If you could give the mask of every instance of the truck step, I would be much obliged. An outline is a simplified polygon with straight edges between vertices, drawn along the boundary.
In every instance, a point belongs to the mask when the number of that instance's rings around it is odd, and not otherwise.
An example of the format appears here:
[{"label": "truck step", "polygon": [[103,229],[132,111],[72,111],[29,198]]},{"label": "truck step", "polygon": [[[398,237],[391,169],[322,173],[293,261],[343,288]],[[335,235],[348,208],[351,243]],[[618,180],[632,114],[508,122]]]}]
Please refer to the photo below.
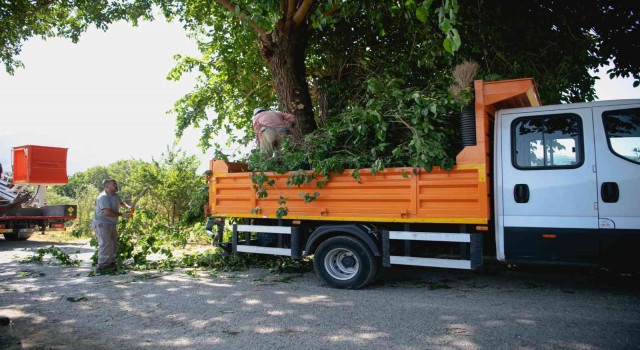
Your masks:
[{"label": "truck step", "polygon": [[[482,235],[478,233],[454,233],[432,232],[396,231],[383,231],[383,266],[388,267],[392,265],[401,265],[463,269],[475,270],[481,267],[483,263]],[[390,248],[390,240],[398,240],[403,241],[407,244],[412,241],[433,242],[448,242],[459,243],[464,246],[460,250],[467,253],[467,247],[469,254],[462,253],[461,259],[449,259],[418,257],[409,254],[404,256],[391,255]]]},{"label": "truck step", "polygon": [[235,248],[237,252],[251,253],[264,254],[272,255],[291,256],[291,249],[280,248],[266,247],[255,246],[245,245],[239,245]]},{"label": "truck step", "polygon": [[[257,225],[233,224],[232,249],[233,253],[241,252],[274,255],[289,256],[295,259],[301,258],[301,252],[298,227],[279,226]],[[239,232],[250,233],[262,233],[278,235],[277,243],[278,247],[268,247],[257,245],[251,245],[256,241],[251,239],[239,240]],[[282,243],[282,235],[291,235],[290,247],[284,247]]]},{"label": "truck step", "polygon": [[390,265],[408,265],[412,266],[435,267],[445,268],[464,269],[472,269],[470,260],[441,259],[433,258],[405,257],[407,256],[390,256]]}]

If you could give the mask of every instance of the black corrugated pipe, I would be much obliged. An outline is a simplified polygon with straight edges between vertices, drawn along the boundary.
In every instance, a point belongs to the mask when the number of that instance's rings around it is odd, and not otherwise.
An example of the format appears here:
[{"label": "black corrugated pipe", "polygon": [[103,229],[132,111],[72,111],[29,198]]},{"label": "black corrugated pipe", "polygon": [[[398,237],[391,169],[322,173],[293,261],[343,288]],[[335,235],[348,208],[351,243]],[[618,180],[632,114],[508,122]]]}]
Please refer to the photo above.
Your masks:
[{"label": "black corrugated pipe", "polygon": [[462,146],[472,146],[476,145],[476,133],[475,110],[475,105],[472,101],[472,103],[466,106],[463,110],[460,117],[460,127],[462,142]]}]

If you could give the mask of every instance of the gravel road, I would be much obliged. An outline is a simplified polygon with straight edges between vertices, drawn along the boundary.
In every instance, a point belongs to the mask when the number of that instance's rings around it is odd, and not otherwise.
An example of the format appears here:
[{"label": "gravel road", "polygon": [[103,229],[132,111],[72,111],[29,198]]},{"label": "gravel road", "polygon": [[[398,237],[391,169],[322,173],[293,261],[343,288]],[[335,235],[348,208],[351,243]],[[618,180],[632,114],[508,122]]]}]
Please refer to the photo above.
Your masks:
[{"label": "gravel road", "polygon": [[313,273],[277,275],[258,269],[212,276],[204,270],[195,278],[180,270],[169,272],[132,272],[124,275],[88,277],[92,250],[87,243],[53,243],[69,252],[81,251],[78,255],[83,261],[80,267],[22,264],[18,260],[49,244],[44,235],[25,242],[10,242],[0,239],[0,316],[9,316],[12,326],[0,326],[0,349],[274,349],[278,348],[337,349],[357,348],[384,349],[640,349],[640,279],[637,274],[621,274],[600,270],[557,268],[519,269],[500,267],[484,273],[431,269],[388,269],[383,272],[382,281],[360,291],[335,290],[322,285]]}]

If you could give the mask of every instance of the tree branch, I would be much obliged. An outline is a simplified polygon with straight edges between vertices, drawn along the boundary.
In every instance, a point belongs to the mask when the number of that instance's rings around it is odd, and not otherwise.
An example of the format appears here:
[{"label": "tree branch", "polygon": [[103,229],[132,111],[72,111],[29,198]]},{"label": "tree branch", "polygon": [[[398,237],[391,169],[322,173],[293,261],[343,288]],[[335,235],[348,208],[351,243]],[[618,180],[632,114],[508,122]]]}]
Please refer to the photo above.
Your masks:
[{"label": "tree branch", "polygon": [[272,83],[270,82],[272,81],[266,81],[264,82],[249,92],[249,93],[245,95],[244,100],[246,100],[247,99],[257,91],[261,89],[265,86]]},{"label": "tree branch", "polygon": [[324,12],[323,15],[326,16],[331,16],[337,12],[338,12],[338,7],[337,3],[334,3],[334,4],[330,10]]},{"label": "tree branch", "polygon": [[[245,22],[258,33],[261,38],[266,37],[267,31],[256,23],[251,20],[249,15],[246,11],[240,10],[241,15],[238,17],[241,21]],[[230,0],[216,0],[216,2],[226,8],[229,12],[235,13],[237,5],[233,4]]]},{"label": "tree branch", "polygon": [[288,0],[288,4],[286,14],[286,19],[292,18],[295,12],[296,0]]},{"label": "tree branch", "polygon": [[301,4],[296,12],[293,17],[294,24],[297,26],[301,24],[308,14],[313,4],[314,4],[314,0],[303,0],[302,4]]}]

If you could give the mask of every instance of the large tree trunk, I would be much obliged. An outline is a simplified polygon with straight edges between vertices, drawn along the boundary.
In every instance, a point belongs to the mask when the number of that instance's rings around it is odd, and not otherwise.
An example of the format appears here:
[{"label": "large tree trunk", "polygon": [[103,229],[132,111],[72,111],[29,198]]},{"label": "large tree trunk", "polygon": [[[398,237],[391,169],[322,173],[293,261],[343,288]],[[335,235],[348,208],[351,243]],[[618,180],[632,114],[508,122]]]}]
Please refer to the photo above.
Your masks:
[{"label": "large tree trunk", "polygon": [[273,32],[265,36],[262,41],[262,55],[268,63],[273,80],[281,111],[296,115],[300,135],[305,135],[315,130],[317,125],[314,117],[308,83],[306,78],[305,57],[308,36],[305,26],[295,26],[293,22],[282,19],[277,25]]}]

